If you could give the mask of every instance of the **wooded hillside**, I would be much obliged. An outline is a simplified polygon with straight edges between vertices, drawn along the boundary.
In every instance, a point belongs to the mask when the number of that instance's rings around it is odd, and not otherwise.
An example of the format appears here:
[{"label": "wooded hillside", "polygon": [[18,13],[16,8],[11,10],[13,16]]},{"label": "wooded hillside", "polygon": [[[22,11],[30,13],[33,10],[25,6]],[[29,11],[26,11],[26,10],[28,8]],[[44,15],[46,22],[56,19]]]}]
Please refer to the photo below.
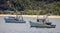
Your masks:
[{"label": "wooded hillside", "polygon": [[[14,11],[13,7],[14,8],[17,8],[18,11],[24,11],[23,14],[29,14],[27,15],[33,14],[31,15],[35,14],[34,15],[38,13],[39,15],[48,14],[46,13],[51,13],[53,15],[60,15],[60,0],[0,0],[0,10],[4,11],[5,10],[9,10]],[[10,4],[12,5],[9,5]]]}]

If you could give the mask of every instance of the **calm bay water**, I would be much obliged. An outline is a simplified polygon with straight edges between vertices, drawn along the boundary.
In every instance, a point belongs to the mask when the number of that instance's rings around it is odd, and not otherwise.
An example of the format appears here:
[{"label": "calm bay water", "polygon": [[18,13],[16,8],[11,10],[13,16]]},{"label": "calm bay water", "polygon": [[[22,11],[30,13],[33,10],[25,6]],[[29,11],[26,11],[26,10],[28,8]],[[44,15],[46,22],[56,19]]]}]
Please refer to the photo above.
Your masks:
[{"label": "calm bay water", "polygon": [[52,18],[48,20],[51,22],[53,22],[51,23],[56,25],[56,28],[31,28],[30,25],[29,21],[36,21],[36,18],[30,18],[26,17],[28,18],[24,17],[24,21],[25,19],[26,23],[5,23],[5,22],[4,18],[6,17],[0,17],[0,33],[60,33],[60,18]]}]

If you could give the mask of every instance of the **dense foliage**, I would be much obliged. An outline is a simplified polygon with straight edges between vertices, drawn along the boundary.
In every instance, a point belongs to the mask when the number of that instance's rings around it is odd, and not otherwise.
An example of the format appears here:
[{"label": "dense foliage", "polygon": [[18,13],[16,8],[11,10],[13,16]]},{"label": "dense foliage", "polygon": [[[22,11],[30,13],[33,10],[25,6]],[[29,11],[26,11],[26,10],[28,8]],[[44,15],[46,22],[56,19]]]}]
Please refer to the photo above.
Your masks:
[{"label": "dense foliage", "polygon": [[[15,9],[16,7],[17,11],[20,11],[18,12],[23,11],[24,11],[23,14],[34,15],[38,14],[41,15],[45,14],[50,13],[53,15],[60,15],[60,0],[0,0],[0,10],[5,11],[3,10],[8,10],[15,11],[14,7]],[[10,6],[10,4],[11,4],[11,5]]]}]

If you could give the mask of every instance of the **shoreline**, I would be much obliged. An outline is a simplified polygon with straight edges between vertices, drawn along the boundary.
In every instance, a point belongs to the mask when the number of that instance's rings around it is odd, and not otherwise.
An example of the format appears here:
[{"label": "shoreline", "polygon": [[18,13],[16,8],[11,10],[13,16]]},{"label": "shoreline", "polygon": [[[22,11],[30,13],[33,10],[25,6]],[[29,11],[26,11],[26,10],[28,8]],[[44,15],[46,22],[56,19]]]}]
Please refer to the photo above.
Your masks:
[{"label": "shoreline", "polygon": [[[37,18],[37,15],[23,15],[21,16],[25,17]],[[60,18],[60,16],[59,16],[51,15],[53,16],[48,16],[48,18]],[[7,16],[16,17],[16,15],[0,15],[1,16],[5,16],[3,17]],[[39,15],[38,18],[44,18],[42,17],[46,15]],[[22,15],[18,15],[20,16]]]}]

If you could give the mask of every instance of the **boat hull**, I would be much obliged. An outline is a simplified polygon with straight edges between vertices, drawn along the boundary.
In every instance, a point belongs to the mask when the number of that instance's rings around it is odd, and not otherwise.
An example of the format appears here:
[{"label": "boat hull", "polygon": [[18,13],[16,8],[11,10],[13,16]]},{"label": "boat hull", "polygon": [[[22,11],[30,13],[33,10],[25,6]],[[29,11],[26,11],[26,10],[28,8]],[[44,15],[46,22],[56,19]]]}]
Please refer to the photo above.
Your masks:
[{"label": "boat hull", "polygon": [[30,26],[33,27],[45,28],[55,28],[56,25],[51,25],[41,24],[33,22],[30,22]]},{"label": "boat hull", "polygon": [[11,18],[4,18],[6,23],[25,23],[25,21],[23,20],[18,20],[14,18],[10,17]]}]

